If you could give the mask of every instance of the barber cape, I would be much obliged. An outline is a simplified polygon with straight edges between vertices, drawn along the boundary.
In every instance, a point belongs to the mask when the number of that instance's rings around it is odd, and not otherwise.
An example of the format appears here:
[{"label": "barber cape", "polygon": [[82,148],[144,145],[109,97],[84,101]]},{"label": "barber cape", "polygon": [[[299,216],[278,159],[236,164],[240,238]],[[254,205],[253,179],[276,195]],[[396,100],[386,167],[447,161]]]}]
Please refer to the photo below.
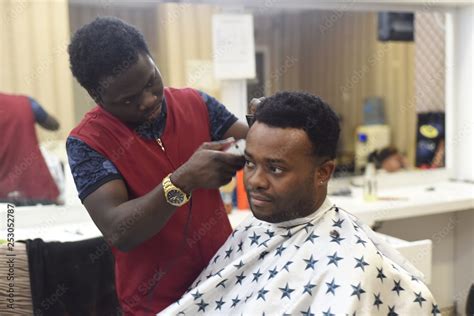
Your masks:
[{"label": "barber cape", "polygon": [[334,205],[327,198],[322,206],[310,216],[279,223],[268,223],[251,216],[238,226],[182,298],[158,315],[301,315],[305,316],[318,315],[439,315],[440,311],[427,287],[421,281],[422,275],[395,250],[390,247],[369,228],[354,216]]}]

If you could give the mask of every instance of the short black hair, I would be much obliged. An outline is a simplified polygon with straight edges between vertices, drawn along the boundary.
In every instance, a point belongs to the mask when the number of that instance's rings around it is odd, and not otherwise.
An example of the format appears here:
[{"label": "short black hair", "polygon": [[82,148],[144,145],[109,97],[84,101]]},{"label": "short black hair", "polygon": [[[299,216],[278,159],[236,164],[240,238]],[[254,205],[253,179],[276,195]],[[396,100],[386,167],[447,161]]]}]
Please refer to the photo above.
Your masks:
[{"label": "short black hair", "polygon": [[378,150],[373,151],[369,156],[368,159],[369,162],[375,162],[377,168],[381,168],[384,161],[390,157],[399,153],[398,149],[394,147],[390,146],[382,149],[378,151]]},{"label": "short black hair", "polygon": [[110,76],[115,77],[138,61],[139,54],[144,53],[150,55],[148,47],[142,34],[133,26],[115,17],[98,17],[92,22],[83,26],[76,31],[68,47],[71,70],[74,76],[84,88],[95,95],[100,96],[101,90],[101,80],[106,77]]},{"label": "short black hair", "polygon": [[314,149],[314,153],[317,157],[334,159],[336,155],[337,144],[340,132],[339,120],[336,114],[329,105],[317,96],[304,92],[287,92],[285,91],[266,98],[261,103],[257,108],[254,119],[269,126],[281,128],[295,128],[304,130],[313,144]]}]

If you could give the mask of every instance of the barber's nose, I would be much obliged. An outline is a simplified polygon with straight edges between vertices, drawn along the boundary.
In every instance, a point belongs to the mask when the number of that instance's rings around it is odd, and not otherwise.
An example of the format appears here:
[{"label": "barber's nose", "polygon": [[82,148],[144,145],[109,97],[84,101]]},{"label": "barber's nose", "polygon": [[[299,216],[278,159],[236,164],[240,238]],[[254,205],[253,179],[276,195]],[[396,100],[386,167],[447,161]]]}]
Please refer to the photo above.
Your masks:
[{"label": "barber's nose", "polygon": [[145,111],[153,107],[157,100],[157,96],[153,94],[153,93],[149,91],[145,91],[144,94],[142,101],[140,104],[140,109],[141,111]]}]

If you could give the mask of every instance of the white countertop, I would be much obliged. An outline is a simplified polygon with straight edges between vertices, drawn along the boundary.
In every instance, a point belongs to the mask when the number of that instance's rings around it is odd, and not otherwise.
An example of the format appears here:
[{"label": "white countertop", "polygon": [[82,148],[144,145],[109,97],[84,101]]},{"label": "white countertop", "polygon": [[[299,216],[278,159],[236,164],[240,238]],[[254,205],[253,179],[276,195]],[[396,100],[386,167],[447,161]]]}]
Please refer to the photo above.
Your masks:
[{"label": "white countertop", "polygon": [[[454,182],[448,180],[443,172],[412,172],[394,176],[382,176],[379,182],[379,197],[398,198],[398,200],[386,200],[371,202],[364,202],[362,198],[362,188],[351,187],[352,193],[351,197],[330,196],[331,200],[340,207],[352,213],[370,225],[377,221],[390,220],[466,210],[474,210],[474,183]],[[16,207],[14,212],[15,220],[15,240],[41,238],[47,241],[72,241],[95,237],[101,235],[82,204],[77,204],[68,206],[40,206]],[[0,204],[0,239],[7,239],[7,204]],[[247,210],[234,210],[229,216],[233,228],[252,213]],[[336,184],[341,180],[335,180]]]},{"label": "white countertop", "polygon": [[[474,210],[474,184],[465,182],[455,182],[448,179],[448,172],[443,169],[440,170],[421,170],[378,175],[378,196],[383,199],[372,202],[364,202],[361,185],[362,177],[333,179],[330,183],[330,189],[350,188],[352,192],[351,196],[328,196],[333,203],[358,217],[369,225],[377,221],[391,220],[444,213],[466,210]],[[246,214],[251,214],[246,210],[234,210],[229,217],[234,228],[244,219]]]},{"label": "white countertop", "polygon": [[352,189],[353,192],[352,197],[329,197],[333,202],[342,208],[352,213],[368,224],[372,224],[376,221],[390,220],[443,213],[465,210],[474,209],[474,184],[443,181],[426,185],[417,185],[383,190],[377,195],[381,198],[397,198],[393,200],[379,200],[372,202],[364,202],[362,196],[362,189],[358,188]]},{"label": "white countertop", "polygon": [[[336,196],[329,196],[330,200],[338,206],[347,211],[355,215],[369,225],[377,221],[391,220],[458,211],[474,209],[474,185],[466,183],[458,183],[446,181],[427,185],[417,185],[379,191],[379,198],[393,198],[393,200],[380,200],[372,202],[364,202],[361,188],[351,188],[352,192],[352,196],[348,197]],[[247,210],[233,210],[229,217],[231,221],[232,226],[235,227],[251,213]],[[427,188],[434,188],[428,192]]]}]

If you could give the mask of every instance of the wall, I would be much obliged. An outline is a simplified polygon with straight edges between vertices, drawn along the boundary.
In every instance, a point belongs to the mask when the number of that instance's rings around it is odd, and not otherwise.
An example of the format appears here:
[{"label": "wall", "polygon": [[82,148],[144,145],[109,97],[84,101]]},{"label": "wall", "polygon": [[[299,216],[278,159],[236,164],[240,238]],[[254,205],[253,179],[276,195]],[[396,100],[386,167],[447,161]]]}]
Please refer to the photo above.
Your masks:
[{"label": "wall", "polygon": [[457,305],[458,311],[459,313],[464,312],[470,287],[474,284],[474,268],[473,264],[474,252],[474,247],[472,243],[474,239],[474,210],[459,212],[457,216],[457,228],[455,231],[455,236],[456,244],[454,250],[454,269],[460,272],[455,275],[454,282],[454,296],[453,298]]},{"label": "wall", "polygon": [[474,62],[473,58],[474,54],[474,39],[472,31],[474,27],[474,5],[462,9],[458,9],[452,12],[448,17],[449,24],[447,28],[446,76],[447,86],[447,113],[446,132],[448,136],[446,139],[447,166],[451,171],[451,176],[458,180],[474,181],[474,134],[474,82],[473,78]]},{"label": "wall", "polygon": [[416,36],[415,39],[416,43],[415,50],[415,88],[416,112],[444,112],[445,108],[445,51],[446,47],[445,38],[445,16],[441,13],[433,13],[421,12],[416,14],[415,23]]},{"label": "wall", "polygon": [[181,87],[190,86],[197,89],[201,89],[217,98],[219,97],[219,83],[213,79],[212,58],[212,15],[217,12],[216,7],[207,5],[173,4],[169,3],[158,5],[156,10],[158,15],[157,26],[160,35],[158,49],[158,61],[167,86]]}]

